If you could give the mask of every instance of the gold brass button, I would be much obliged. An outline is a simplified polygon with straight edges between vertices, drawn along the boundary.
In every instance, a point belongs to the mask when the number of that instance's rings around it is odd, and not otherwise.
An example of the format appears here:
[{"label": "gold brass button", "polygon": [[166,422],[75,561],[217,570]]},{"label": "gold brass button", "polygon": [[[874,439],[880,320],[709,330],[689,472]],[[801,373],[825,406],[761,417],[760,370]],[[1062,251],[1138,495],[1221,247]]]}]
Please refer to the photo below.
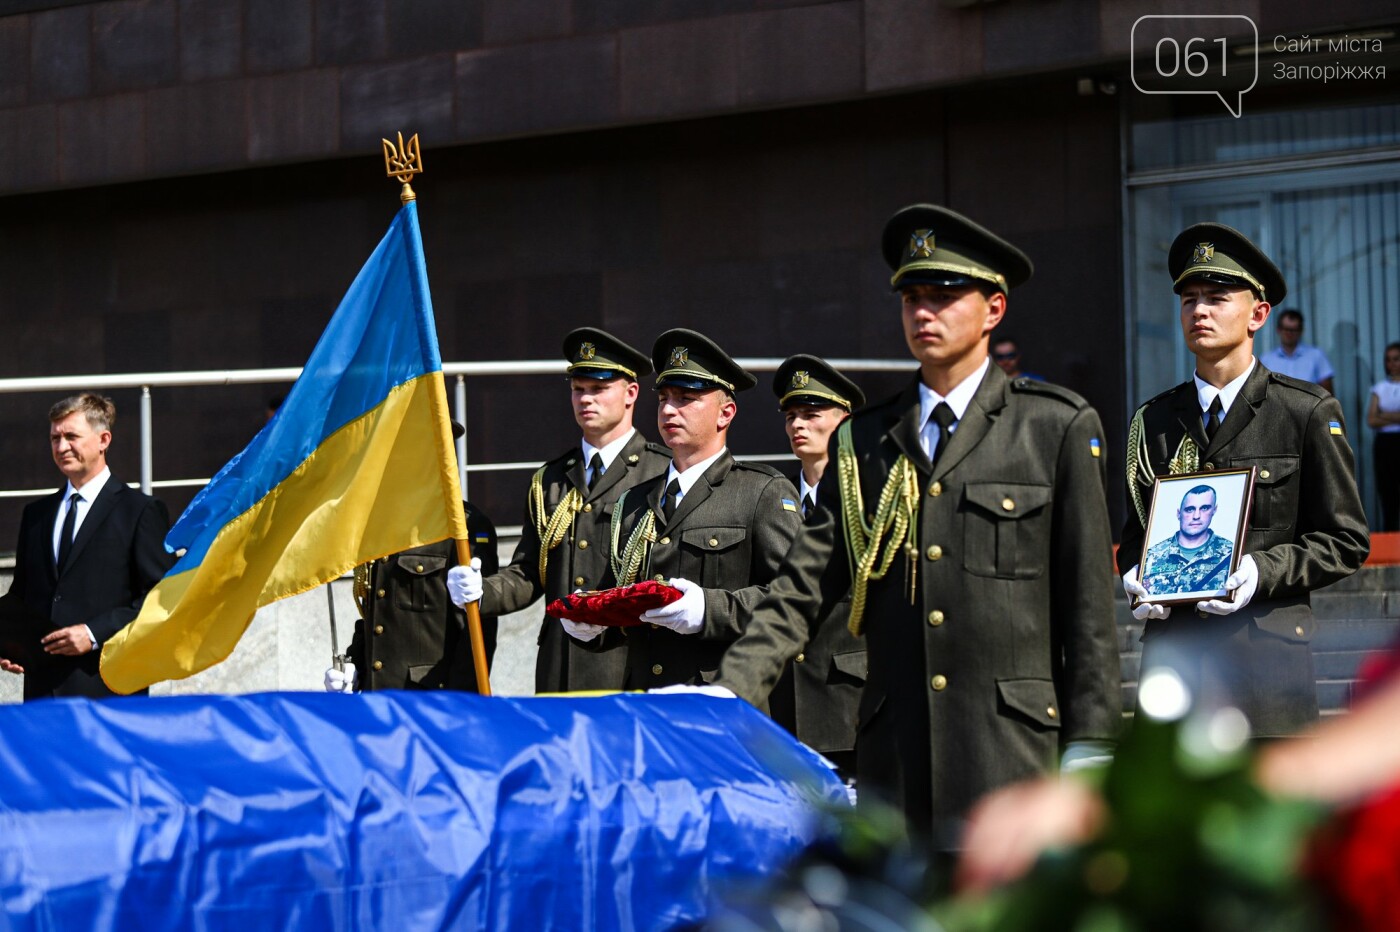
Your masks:
[{"label": "gold brass button", "polygon": [[585,578],[581,576],[577,576],[574,580],[574,584],[578,587],[582,587],[585,583]]},{"label": "gold brass button", "polygon": [[1304,636],[1305,632],[1303,626],[1299,625],[1295,627],[1295,634],[1300,637]]},{"label": "gold brass button", "polygon": [[1009,497],[1005,497],[1000,503],[1003,510],[1008,511],[1013,511],[1015,508],[1015,501]]},{"label": "gold brass button", "polygon": [[934,610],[929,613],[928,618],[928,623],[932,626],[936,627],[941,625],[945,619],[944,613],[940,610]]},{"label": "gold brass button", "polygon": [[578,543],[578,548],[582,550],[587,550],[589,545],[587,540],[580,540]]},{"label": "gold brass button", "polygon": [[381,599],[385,597],[386,591],[382,588],[377,590],[376,594],[377,598]]},{"label": "gold brass button", "polygon": [[933,497],[936,497],[942,494],[941,482],[935,480],[928,489],[928,494]]},{"label": "gold brass button", "polygon": [[1214,462],[1208,462],[1203,465],[1203,469],[1208,470],[1214,470],[1215,466]]},{"label": "gold brass button", "polygon": [[659,664],[654,664],[651,668],[651,672],[655,675],[661,675],[663,672],[663,666]]},{"label": "gold brass button", "polygon": [[800,653],[796,656],[795,661],[797,663],[801,663],[805,662],[805,653]]},{"label": "gold brass button", "polygon": [[1205,619],[1210,617],[1210,613],[1203,610],[1198,609],[1196,613],[1200,618]]},{"label": "gold brass button", "polygon": [[712,537],[708,541],[708,545],[712,547],[717,547],[719,543],[717,539]]},{"label": "gold brass button", "polygon": [[373,664],[373,669],[377,671],[382,669],[383,665],[382,661],[375,660]]},{"label": "gold brass button", "polygon": [[586,513],[590,513],[593,507],[591,503],[585,503],[583,506],[582,511]]},{"label": "gold brass button", "polygon": [[654,580],[659,583],[665,583],[665,576],[662,574],[657,574],[654,576]]},{"label": "gold brass button", "polygon": [[1057,709],[1053,706],[1048,706],[1046,712],[1047,716],[1051,719],[1057,718]]},{"label": "gold brass button", "polygon": [[941,546],[937,545],[932,545],[927,549],[926,554],[927,558],[931,561],[936,561],[942,558],[943,552]]},{"label": "gold brass button", "polygon": [[947,679],[943,674],[939,674],[932,677],[931,682],[932,689],[936,691],[941,691],[945,689],[947,685]]},{"label": "gold brass button", "polygon": [[416,564],[415,569],[416,572],[423,572],[424,568],[423,564],[419,563],[420,564]]},{"label": "gold brass button", "polygon": [[670,539],[668,536],[660,539],[658,543],[662,545],[667,545],[670,543]]},{"label": "gold brass button", "polygon": [[639,456],[636,454],[632,454],[628,456],[628,462],[634,464],[639,461]]},{"label": "gold brass button", "polygon": [[1270,471],[1266,469],[1260,471],[1260,477],[1266,479],[1270,477]]},{"label": "gold brass button", "polygon": [[374,629],[374,635],[380,635],[383,633],[384,629],[382,625],[376,625]]}]

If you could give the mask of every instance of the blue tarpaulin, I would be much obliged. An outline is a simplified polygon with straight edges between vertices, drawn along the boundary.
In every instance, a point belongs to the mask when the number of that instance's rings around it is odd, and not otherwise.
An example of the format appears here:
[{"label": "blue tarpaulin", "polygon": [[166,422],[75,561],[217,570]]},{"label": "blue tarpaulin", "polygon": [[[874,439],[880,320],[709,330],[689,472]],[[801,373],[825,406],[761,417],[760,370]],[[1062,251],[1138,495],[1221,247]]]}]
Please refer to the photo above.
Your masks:
[{"label": "blue tarpaulin", "polygon": [[693,695],[619,695],[591,698],[484,698],[466,693],[385,693],[350,696],[293,693],[224,697],[132,698],[106,701],[54,700],[0,709],[0,928],[31,929],[570,929],[667,929],[699,921],[727,882],[770,874],[812,839],[816,807],[845,799],[840,783],[817,757],[744,701]]}]

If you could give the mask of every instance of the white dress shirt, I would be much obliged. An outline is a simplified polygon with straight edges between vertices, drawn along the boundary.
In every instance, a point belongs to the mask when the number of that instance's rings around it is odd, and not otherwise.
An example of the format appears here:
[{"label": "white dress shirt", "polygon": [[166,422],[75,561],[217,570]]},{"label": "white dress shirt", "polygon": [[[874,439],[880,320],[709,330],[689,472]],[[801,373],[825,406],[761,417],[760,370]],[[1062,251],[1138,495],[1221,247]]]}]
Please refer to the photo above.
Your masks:
[{"label": "white dress shirt", "polygon": [[963,417],[990,364],[990,357],[986,357],[979,367],[950,391],[947,396],[941,396],[920,380],[918,384],[920,400],[920,431],[921,441],[925,454],[932,460],[937,443],[938,433],[937,423],[931,420],[932,413],[938,404],[946,402],[954,413],[956,419],[949,429],[950,434],[956,431],[957,424]]}]

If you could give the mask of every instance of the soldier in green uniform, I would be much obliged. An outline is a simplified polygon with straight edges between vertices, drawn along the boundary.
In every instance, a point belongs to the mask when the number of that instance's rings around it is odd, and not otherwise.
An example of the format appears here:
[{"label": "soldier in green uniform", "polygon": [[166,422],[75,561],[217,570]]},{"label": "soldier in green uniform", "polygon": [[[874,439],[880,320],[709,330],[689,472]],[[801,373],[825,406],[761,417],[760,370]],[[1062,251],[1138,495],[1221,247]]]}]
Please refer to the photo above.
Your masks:
[{"label": "soldier in green uniform", "polygon": [[981,226],[944,207],[918,204],[899,211],[884,228],[883,248],[901,304],[905,339],[920,369],[901,394],[858,412],[840,426],[831,452],[836,475],[819,484],[817,513],[805,523],[768,595],[755,609],[743,637],[728,650],[717,682],[753,702],[762,702],[786,663],[809,640],[808,631],[851,592],[850,630],[865,636],[869,665],[856,734],[857,775],[862,790],[891,798],[939,847],[956,845],[965,811],[987,790],[1054,767],[1062,750],[1070,763],[1106,756],[1118,728],[1121,706],[1100,419],[1074,392],[1029,378],[1009,379],[988,357],[989,336],[1006,314],[1009,290],[1030,278],[1032,265],[1021,251]]},{"label": "soldier in green uniform", "polygon": [[1150,547],[1143,563],[1142,584],[1148,593],[1155,595],[1223,590],[1230,570],[1233,547],[1232,541],[1214,532],[1210,525],[1217,509],[1217,493],[1213,487],[1204,484],[1193,487],[1184,495],[1177,512],[1179,530],[1170,537]]},{"label": "soldier in green uniform", "polygon": [[[633,426],[634,405],[639,391],[638,379],[651,371],[649,357],[601,329],[586,327],[572,331],[563,341],[574,415],[583,435],[581,442],[540,467],[531,478],[521,539],[508,567],[483,580],[478,570],[458,566],[449,576],[453,599],[459,606],[479,598],[483,614],[506,614],[526,608],[543,594],[550,601],[580,589],[603,589],[613,585],[609,556],[609,529],[614,505],[623,492],[664,472],[670,463],[666,448],[647,441]],[[557,621],[545,615],[539,631],[535,692],[544,693],[621,688],[626,664],[625,648],[590,652],[565,635]]]},{"label": "soldier in green uniform", "polygon": [[[324,686],[330,692],[370,691],[384,689],[453,689],[476,692],[478,687],[464,612],[449,601],[446,576],[457,563],[456,542],[450,539],[405,550],[354,568],[354,598],[360,614],[343,669],[332,667],[325,671]],[[492,573],[498,566],[496,528],[487,516],[468,502],[463,503],[473,555]],[[498,619],[485,615],[481,618],[488,666],[495,652]],[[455,421],[451,424],[454,437],[460,437],[465,428]]]},{"label": "soldier in green uniform", "polygon": [[737,462],[726,448],[727,432],[737,412],[736,393],[753,387],[757,380],[710,339],[692,330],[674,329],[661,334],[653,346],[652,361],[657,371],[658,423],[661,436],[674,456],[667,472],[628,491],[618,503],[612,537],[616,580],[623,585],[648,577],[668,582],[685,593],[678,602],[642,614],[643,626],[606,631],[596,626],[566,623],[566,629],[577,638],[592,642],[627,641],[627,689],[649,689],[679,684],[702,685],[711,682],[727,647],[740,635],[746,613],[766,591],[801,521],[797,495],[790,482],[770,465]]},{"label": "soldier in green uniform", "polygon": [[[846,598],[815,626],[806,645],[786,668],[769,697],[770,715],[799,739],[834,762],[845,777],[855,776],[855,725],[861,691],[866,675],[867,661],[864,644],[848,630],[850,601]],[[775,373],[772,386],[784,416],[787,438],[800,464],[789,476],[798,489],[803,520],[815,515],[817,488],[828,467],[830,440],[839,424],[865,403],[865,395],[855,383],[819,357],[799,353],[785,360]]]},{"label": "soldier in green uniform", "polygon": [[1354,477],[1352,451],[1346,439],[1339,402],[1319,386],[1268,371],[1254,356],[1254,337],[1287,291],[1283,275],[1269,258],[1240,232],[1219,223],[1198,223],[1181,232],[1170,247],[1167,264],[1174,291],[1180,296],[1180,319],[1186,346],[1196,359],[1193,378],[1148,401],[1135,413],[1129,432],[1128,465],[1129,508],[1118,554],[1126,592],[1139,598],[1146,594],[1135,565],[1145,534],[1146,509],[1155,477],[1220,469],[1258,468],[1243,556],[1224,585],[1230,597],[1200,601],[1193,611],[1150,603],[1136,605],[1133,615],[1144,621],[1142,666],[1173,665],[1206,705],[1231,704],[1243,710],[1257,736],[1290,735],[1319,717],[1310,642],[1316,630],[1309,593],[1355,572],[1369,552],[1369,536]]}]

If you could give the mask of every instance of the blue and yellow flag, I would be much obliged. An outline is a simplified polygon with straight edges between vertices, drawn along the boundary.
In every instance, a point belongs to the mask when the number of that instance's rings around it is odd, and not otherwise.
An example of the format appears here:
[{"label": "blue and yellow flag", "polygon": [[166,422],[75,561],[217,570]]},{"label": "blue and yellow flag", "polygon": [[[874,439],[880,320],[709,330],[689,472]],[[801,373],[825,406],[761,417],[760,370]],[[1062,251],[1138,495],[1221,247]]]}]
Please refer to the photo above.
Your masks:
[{"label": "blue and yellow flag", "polygon": [[227,658],[260,607],[324,584],[366,560],[438,540],[467,536],[415,201],[401,208],[391,227],[349,289],[275,418],[199,492],[165,539],[168,550],[186,552],[147,597],[137,618],[102,647],[101,675],[114,691],[128,694],[162,680],[185,678]]}]

